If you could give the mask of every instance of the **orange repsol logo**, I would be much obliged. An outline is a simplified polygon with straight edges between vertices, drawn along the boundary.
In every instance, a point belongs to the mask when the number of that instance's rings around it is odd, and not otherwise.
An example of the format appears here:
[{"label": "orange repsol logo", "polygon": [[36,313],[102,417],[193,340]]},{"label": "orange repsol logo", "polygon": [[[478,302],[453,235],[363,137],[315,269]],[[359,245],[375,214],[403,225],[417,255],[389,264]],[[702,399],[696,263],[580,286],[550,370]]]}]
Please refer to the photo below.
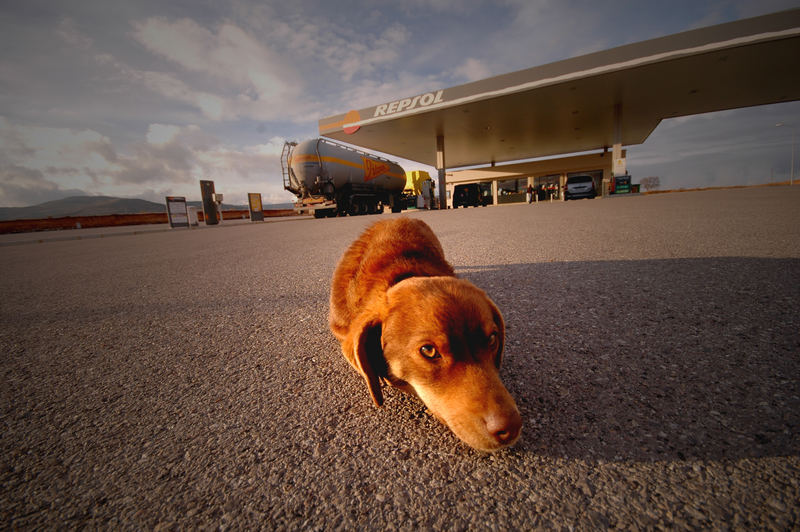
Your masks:
[{"label": "orange repsol logo", "polygon": [[436,92],[430,92],[410,98],[394,101],[390,103],[378,105],[375,110],[373,117],[385,116],[412,109],[430,106],[431,104],[442,102],[443,89]]},{"label": "orange repsol logo", "polygon": [[364,174],[364,180],[369,181],[376,178],[385,173],[389,172],[390,168],[390,164],[380,161],[376,161],[365,157],[361,157],[363,162]]}]

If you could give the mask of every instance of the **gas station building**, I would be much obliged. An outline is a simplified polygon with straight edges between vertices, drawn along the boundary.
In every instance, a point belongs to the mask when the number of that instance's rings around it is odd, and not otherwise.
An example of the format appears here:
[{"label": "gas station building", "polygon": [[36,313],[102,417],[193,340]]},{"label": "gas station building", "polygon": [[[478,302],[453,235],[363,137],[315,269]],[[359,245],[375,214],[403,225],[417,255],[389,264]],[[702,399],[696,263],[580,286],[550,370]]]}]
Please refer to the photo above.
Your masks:
[{"label": "gas station building", "polygon": [[447,205],[447,194],[456,184],[479,182],[491,186],[494,203],[502,203],[529,185],[563,185],[570,173],[592,174],[598,192],[605,191],[612,177],[627,174],[624,146],[642,144],[663,119],[751,106],[800,100],[800,69],[796,68],[800,50],[800,8],[689,31],[632,44],[448,88],[415,95],[318,120],[319,135],[363,148],[426,164],[437,168],[439,204]]},{"label": "gas station building", "polygon": [[[516,163],[449,172],[446,172],[446,194],[448,205],[452,205],[453,189],[459,184],[478,183],[486,187],[487,192],[491,191],[492,205],[524,201],[527,188],[530,184],[536,191],[540,191],[539,199],[549,199],[554,190],[556,199],[563,199],[561,193],[568,177],[575,175],[588,175],[592,177],[598,195],[606,194],[613,174],[610,153],[597,153],[538,160],[530,162]],[[625,157],[626,153],[624,149],[620,156]]]}]

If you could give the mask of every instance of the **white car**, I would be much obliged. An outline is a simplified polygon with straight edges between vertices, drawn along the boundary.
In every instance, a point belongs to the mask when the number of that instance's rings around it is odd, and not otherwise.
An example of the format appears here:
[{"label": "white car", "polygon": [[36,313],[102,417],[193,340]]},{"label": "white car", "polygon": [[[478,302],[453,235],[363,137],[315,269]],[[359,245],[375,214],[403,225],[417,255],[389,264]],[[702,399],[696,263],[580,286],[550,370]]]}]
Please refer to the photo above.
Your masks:
[{"label": "white car", "polygon": [[564,198],[566,200],[584,198],[595,198],[597,194],[595,188],[593,178],[589,175],[576,175],[574,176],[569,176],[565,185]]}]

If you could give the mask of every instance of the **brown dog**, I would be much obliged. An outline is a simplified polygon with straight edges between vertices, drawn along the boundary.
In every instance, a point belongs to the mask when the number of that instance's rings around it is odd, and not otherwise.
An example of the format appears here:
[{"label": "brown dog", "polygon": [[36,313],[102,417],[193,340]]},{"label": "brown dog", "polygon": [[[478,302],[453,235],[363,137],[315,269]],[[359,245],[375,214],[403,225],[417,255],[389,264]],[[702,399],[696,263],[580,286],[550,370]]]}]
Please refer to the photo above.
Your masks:
[{"label": "brown dog", "polygon": [[403,217],[373,224],[351,245],[340,261],[333,276],[330,303],[330,327],[341,344],[345,358],[363,376],[375,405],[382,406],[381,381],[415,395],[464,442],[477,449],[491,451],[514,444],[520,435],[521,418],[514,401],[498,377],[504,341],[504,322],[499,310],[483,291],[466,281],[456,278],[452,267],[445,259],[441,244],[428,225],[417,219]]}]

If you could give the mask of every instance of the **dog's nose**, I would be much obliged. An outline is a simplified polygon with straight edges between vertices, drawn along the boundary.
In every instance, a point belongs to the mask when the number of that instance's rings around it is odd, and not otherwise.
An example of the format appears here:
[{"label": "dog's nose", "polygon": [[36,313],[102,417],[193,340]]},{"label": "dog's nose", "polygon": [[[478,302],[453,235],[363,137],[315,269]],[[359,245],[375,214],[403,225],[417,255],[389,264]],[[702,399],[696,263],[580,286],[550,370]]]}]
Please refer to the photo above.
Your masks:
[{"label": "dog's nose", "polygon": [[502,445],[506,445],[514,442],[519,435],[521,427],[521,418],[516,411],[509,415],[495,414],[487,415],[486,422],[487,431],[494,437],[496,441]]}]

